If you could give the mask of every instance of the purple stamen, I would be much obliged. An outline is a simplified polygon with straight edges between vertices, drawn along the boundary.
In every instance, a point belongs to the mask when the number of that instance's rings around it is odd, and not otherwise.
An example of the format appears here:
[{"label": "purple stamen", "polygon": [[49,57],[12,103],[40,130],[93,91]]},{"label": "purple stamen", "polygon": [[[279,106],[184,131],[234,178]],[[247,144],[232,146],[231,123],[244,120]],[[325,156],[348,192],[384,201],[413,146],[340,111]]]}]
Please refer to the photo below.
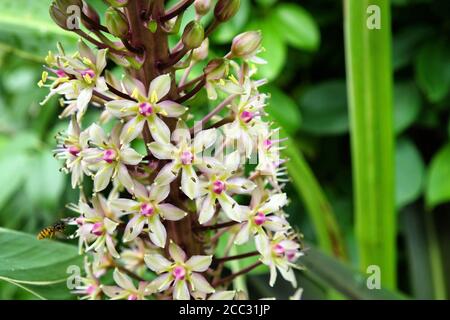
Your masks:
[{"label": "purple stamen", "polygon": [[151,104],[147,102],[146,102],[139,104],[139,113],[144,116],[148,116],[152,114],[153,112],[153,108]]},{"label": "purple stamen", "polygon": [[64,70],[60,69],[59,69],[55,71],[55,74],[60,78],[66,77],[67,76]]},{"label": "purple stamen", "polygon": [[104,151],[102,159],[106,162],[108,163],[112,163],[115,159],[116,161],[117,154],[115,150],[111,149],[108,149]]},{"label": "purple stamen", "polygon": [[273,142],[269,139],[267,139],[263,141],[263,145],[267,150],[270,149],[273,144]]},{"label": "purple stamen", "polygon": [[254,115],[252,112],[248,111],[243,111],[240,116],[241,120],[245,122],[246,123],[250,122],[253,119]]},{"label": "purple stamen", "polygon": [[95,76],[95,72],[91,69],[86,69],[81,71],[80,72],[80,73],[83,77],[87,75],[88,76],[91,78],[94,78]]},{"label": "purple stamen", "polygon": [[184,280],[186,274],[186,270],[181,266],[177,266],[173,269],[172,273],[176,280]]},{"label": "purple stamen", "polygon": [[259,226],[265,223],[267,219],[264,213],[260,212],[259,212],[255,215],[254,220],[255,224]]},{"label": "purple stamen", "polygon": [[70,154],[76,157],[78,156],[81,150],[76,146],[70,146],[67,150]]},{"label": "purple stamen", "polygon": [[127,299],[130,300],[137,300],[138,298],[136,294],[130,294]]},{"label": "purple stamen", "polygon": [[220,180],[217,180],[213,182],[213,192],[217,194],[221,194],[226,188],[226,186],[224,182]]},{"label": "purple stamen", "polygon": [[277,255],[281,255],[285,253],[285,248],[280,244],[276,244],[273,248],[273,250]]},{"label": "purple stamen", "polygon": [[141,203],[140,211],[142,215],[147,217],[151,216],[154,212],[154,209],[152,205],[148,203],[143,203],[142,205]]},{"label": "purple stamen", "polygon": [[182,152],[181,156],[180,156],[182,164],[185,165],[187,165],[192,164],[193,160],[193,154],[189,151],[185,151],[183,152]]},{"label": "purple stamen", "polygon": [[101,236],[102,235],[104,231],[103,224],[102,222],[98,222],[94,224],[92,228],[91,233],[97,236]]}]

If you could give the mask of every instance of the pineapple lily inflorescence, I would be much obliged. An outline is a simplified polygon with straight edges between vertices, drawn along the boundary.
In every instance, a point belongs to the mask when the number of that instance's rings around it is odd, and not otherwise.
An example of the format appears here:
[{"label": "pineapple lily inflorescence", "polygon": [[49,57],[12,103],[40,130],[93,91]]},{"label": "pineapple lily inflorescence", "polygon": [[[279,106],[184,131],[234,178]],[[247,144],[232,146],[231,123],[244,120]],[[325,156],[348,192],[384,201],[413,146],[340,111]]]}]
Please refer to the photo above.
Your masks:
[{"label": "pineapple lily inflorescence", "polygon": [[[208,61],[208,36],[221,24],[233,17],[239,9],[240,0],[183,0],[167,9],[164,0],[109,0],[102,25],[99,15],[87,2],[80,0],[57,0],[51,5],[50,14],[59,26],[80,35],[77,53],[68,55],[60,44],[57,53],[49,53],[40,85],[49,88],[50,92],[46,100],[55,95],[61,95],[62,116],[70,119],[68,130],[58,135],[57,158],[64,160],[64,171],[71,174],[72,187],[80,190],[80,201],[69,206],[77,215],[73,221],[81,252],[86,252],[86,275],[74,292],[87,298],[140,299],[225,299],[242,298],[243,294],[229,288],[233,279],[265,264],[270,270],[270,285],[274,284],[278,273],[296,287],[293,269],[301,252],[296,234],[291,228],[282,209],[288,201],[281,188],[286,180],[283,159],[278,158],[282,140],[278,138],[280,132],[266,118],[265,108],[267,96],[257,90],[266,80],[253,80],[258,64],[266,62],[256,56],[261,50],[261,33],[253,31],[235,36],[228,54]],[[191,110],[190,103],[203,88],[216,106],[200,118],[201,111]],[[225,266],[226,262],[255,256],[256,262],[232,273]],[[97,120],[86,126],[84,116],[89,106],[102,111]],[[195,19],[181,29],[184,12],[195,6]],[[93,195],[87,197],[82,186],[85,175],[93,180]],[[102,279],[112,269],[115,286]],[[106,69],[108,65],[121,69],[121,78]],[[192,70],[200,65],[203,70],[199,76],[191,76]],[[204,29],[205,16],[211,19]],[[72,19],[78,11],[78,24]],[[139,143],[145,147],[138,153]],[[244,252],[243,247],[255,248]]]}]

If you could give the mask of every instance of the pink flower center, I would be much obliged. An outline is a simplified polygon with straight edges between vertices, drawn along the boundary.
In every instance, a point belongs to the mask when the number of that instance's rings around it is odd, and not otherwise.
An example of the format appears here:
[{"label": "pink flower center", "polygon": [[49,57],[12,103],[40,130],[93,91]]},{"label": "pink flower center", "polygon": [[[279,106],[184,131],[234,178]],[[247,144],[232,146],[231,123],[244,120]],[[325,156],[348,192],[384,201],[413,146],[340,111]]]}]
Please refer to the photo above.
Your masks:
[{"label": "pink flower center", "polygon": [[64,70],[60,69],[59,69],[55,71],[55,74],[60,78],[66,77],[66,74]]},{"label": "pink flower center", "polygon": [[136,294],[130,294],[127,299],[130,300],[137,300],[138,298]]},{"label": "pink flower center", "polygon": [[96,289],[96,286],[94,285],[89,285],[86,290],[86,293],[90,295],[94,293]]},{"label": "pink flower center", "polygon": [[83,217],[78,217],[80,218],[76,218],[76,220],[75,220],[77,224],[78,225],[80,226],[84,224],[84,222],[85,218]]},{"label": "pink flower center", "polygon": [[259,212],[255,215],[254,220],[255,224],[259,226],[265,223],[267,219],[264,213],[260,212]]},{"label": "pink flower center", "polygon": [[246,123],[250,122],[253,119],[254,115],[252,112],[248,111],[243,111],[240,116],[241,120],[245,122]]},{"label": "pink flower center", "polygon": [[226,186],[224,182],[220,180],[217,180],[213,182],[213,189],[212,187],[213,192],[217,194],[221,194],[226,188]]},{"label": "pink flower center", "polygon": [[67,150],[70,154],[76,157],[76,155],[77,157],[80,151],[81,151],[80,148],[79,148],[75,146],[70,146]]},{"label": "pink flower center", "polygon": [[85,76],[89,76],[90,78],[94,78],[95,76],[95,72],[91,69],[86,69],[81,71],[80,70],[80,74],[84,77]]},{"label": "pink flower center", "polygon": [[285,248],[280,244],[276,244],[273,249],[273,250],[277,255],[281,255],[285,253]]},{"label": "pink flower center", "polygon": [[173,269],[172,273],[176,280],[184,280],[186,274],[186,270],[182,267],[181,266],[177,266]]},{"label": "pink flower center", "polygon": [[104,227],[102,222],[98,222],[94,224],[92,228],[91,233],[97,236],[101,236],[102,235],[104,231]]},{"label": "pink flower center", "polygon": [[139,113],[144,116],[148,116],[152,114],[153,112],[153,108],[151,104],[147,102],[146,102],[139,104]]},{"label": "pink flower center", "polygon": [[148,203],[142,203],[140,207],[140,211],[142,215],[147,217],[151,216],[154,212],[154,209],[152,205]]},{"label": "pink flower center", "polygon": [[115,159],[116,161],[117,154],[115,150],[111,149],[106,149],[103,154],[103,158],[102,159],[108,163],[112,163]]},{"label": "pink flower center", "polygon": [[272,142],[270,139],[266,139],[265,141],[264,139],[263,145],[266,149],[270,149],[273,143]]},{"label": "pink flower center", "polygon": [[291,250],[286,252],[287,259],[291,262],[293,262],[296,258],[296,252],[295,250]]},{"label": "pink flower center", "polygon": [[193,161],[193,154],[189,151],[185,151],[183,152],[182,153],[180,157],[183,165],[188,165],[192,163]]}]

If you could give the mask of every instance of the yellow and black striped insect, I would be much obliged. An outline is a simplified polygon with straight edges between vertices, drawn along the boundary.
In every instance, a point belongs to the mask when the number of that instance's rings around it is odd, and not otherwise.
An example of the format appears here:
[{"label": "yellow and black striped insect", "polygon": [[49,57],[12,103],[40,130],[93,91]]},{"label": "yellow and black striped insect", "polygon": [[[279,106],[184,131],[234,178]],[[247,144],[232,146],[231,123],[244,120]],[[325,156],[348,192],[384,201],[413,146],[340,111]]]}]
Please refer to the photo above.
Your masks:
[{"label": "yellow and black striped insect", "polygon": [[39,232],[36,238],[40,240],[45,239],[49,239],[54,237],[58,232],[63,233],[67,225],[66,221],[62,220],[59,221],[50,226],[46,227]]}]

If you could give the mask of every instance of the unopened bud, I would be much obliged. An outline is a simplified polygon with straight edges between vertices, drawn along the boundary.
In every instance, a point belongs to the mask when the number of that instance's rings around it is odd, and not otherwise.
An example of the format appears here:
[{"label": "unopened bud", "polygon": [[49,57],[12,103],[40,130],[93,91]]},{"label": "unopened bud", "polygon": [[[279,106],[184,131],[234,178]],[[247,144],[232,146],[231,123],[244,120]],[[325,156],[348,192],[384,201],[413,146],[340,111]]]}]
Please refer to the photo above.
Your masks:
[{"label": "unopened bud", "polygon": [[129,26],[126,17],[119,11],[114,8],[108,8],[105,13],[105,24],[109,32],[113,35],[117,37],[122,38],[126,36],[129,32]]},{"label": "unopened bud", "polygon": [[86,28],[92,31],[94,31],[98,29],[98,25],[100,24],[100,18],[96,10],[91,6],[87,3],[85,2],[82,9],[83,13],[92,21],[86,20],[88,19],[83,19],[83,23]]},{"label": "unopened bud", "polygon": [[223,22],[227,21],[233,17],[237,12],[239,10],[240,4],[240,0],[219,0],[216,5],[214,10],[214,14],[217,20],[221,22]]},{"label": "unopened bud", "polygon": [[51,17],[57,25],[66,30],[70,30],[79,29],[79,21],[80,15],[83,5],[82,0],[55,0],[51,5],[49,11]]},{"label": "unopened bud", "polygon": [[198,15],[203,16],[207,14],[211,7],[211,0],[195,0],[194,4],[195,10]]},{"label": "unopened bud", "polygon": [[210,61],[204,69],[204,72],[209,80],[217,80],[222,79],[228,75],[229,67],[229,61],[222,58],[217,58],[219,59],[214,59]]},{"label": "unopened bud", "polygon": [[204,30],[202,26],[199,22],[195,21],[191,21],[191,22],[187,24],[183,32],[182,39],[183,44],[188,48],[191,49],[198,48],[202,43],[204,39]]},{"label": "unopened bud", "polygon": [[194,50],[193,49],[192,59],[196,61],[200,61],[206,59],[208,55],[209,47],[209,40],[210,39],[206,38],[199,47]]},{"label": "unopened bud", "polygon": [[260,48],[262,39],[261,32],[259,31],[251,31],[245,32],[240,34],[233,39],[231,49],[232,57],[247,58],[254,56]]},{"label": "unopened bud", "polygon": [[106,0],[111,6],[116,7],[123,7],[127,5],[128,4],[128,0]]}]

